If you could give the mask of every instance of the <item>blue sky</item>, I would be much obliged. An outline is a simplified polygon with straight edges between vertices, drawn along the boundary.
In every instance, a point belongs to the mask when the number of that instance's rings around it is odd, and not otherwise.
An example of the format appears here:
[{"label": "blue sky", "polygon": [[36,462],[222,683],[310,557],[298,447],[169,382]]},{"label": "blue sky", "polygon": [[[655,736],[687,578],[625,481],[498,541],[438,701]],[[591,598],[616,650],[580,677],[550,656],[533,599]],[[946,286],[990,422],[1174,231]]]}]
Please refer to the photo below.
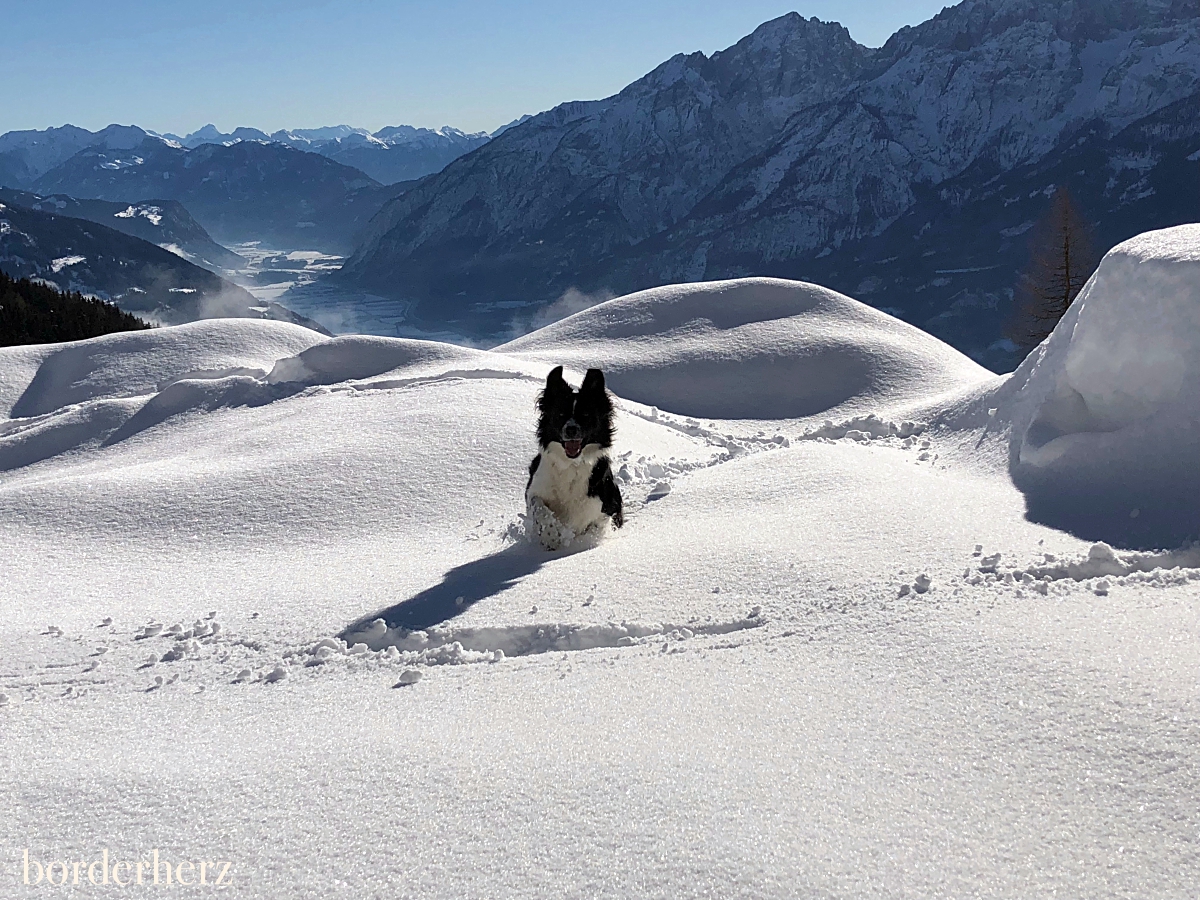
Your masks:
[{"label": "blue sky", "polygon": [[946,0],[778,0],[610,0],[588,3],[559,0],[388,2],[337,0],[211,0],[183,3],[159,0],[0,0],[5,36],[0,62],[0,132],[71,123],[95,130],[114,121],[183,134],[211,121],[225,131],[244,124],[269,130],[345,123],[375,129],[389,124],[452,125],[468,131],[491,130],[521,114],[538,112],[569,99],[591,99],[610,95],[677,52],[716,51],[734,43],[764,21],[791,11],[844,23],[858,41],[876,47],[902,25],[923,22],[947,4]]}]

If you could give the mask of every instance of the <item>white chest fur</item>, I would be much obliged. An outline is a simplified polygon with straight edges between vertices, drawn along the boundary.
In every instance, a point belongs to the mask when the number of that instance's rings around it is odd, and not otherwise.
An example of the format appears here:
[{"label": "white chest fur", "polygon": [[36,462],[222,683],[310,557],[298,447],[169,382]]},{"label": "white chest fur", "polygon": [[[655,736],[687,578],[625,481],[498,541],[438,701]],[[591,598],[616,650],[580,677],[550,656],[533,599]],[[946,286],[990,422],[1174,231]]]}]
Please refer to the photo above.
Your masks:
[{"label": "white chest fur", "polygon": [[603,455],[603,450],[596,445],[588,445],[576,460],[568,458],[560,444],[554,443],[541,453],[541,460],[527,491],[527,499],[540,499],[558,518],[565,525],[577,534],[583,533],[588,527],[603,517],[600,498],[587,496],[588,483],[595,464]]}]

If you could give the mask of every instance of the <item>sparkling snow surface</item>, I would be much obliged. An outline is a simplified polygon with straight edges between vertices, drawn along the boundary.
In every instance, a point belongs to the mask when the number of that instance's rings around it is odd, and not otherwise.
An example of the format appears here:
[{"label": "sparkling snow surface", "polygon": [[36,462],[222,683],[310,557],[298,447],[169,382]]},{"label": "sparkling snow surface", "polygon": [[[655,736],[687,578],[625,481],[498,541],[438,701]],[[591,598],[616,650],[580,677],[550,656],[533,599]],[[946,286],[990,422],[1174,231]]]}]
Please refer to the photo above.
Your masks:
[{"label": "sparkling snow surface", "polygon": [[[922,332],[813,286],[762,280],[664,289],[613,300],[490,353],[424,341],[320,335],[278,322],[222,319],[69,345],[0,349],[0,597],[1,860],[4,896],[92,895],[91,884],[23,887],[22,850],[39,862],[114,859],[228,860],[237,898],[422,897],[1195,897],[1200,779],[1200,553],[1130,553],[1030,522],[1009,473],[1008,411],[1028,407],[1034,384],[996,378]],[[619,407],[614,463],[629,511],[626,527],[575,553],[547,553],[522,538],[523,487],[533,449],[534,399],[552,362],[578,377],[589,364],[607,368]],[[129,888],[130,896],[211,896],[214,885]]]}]

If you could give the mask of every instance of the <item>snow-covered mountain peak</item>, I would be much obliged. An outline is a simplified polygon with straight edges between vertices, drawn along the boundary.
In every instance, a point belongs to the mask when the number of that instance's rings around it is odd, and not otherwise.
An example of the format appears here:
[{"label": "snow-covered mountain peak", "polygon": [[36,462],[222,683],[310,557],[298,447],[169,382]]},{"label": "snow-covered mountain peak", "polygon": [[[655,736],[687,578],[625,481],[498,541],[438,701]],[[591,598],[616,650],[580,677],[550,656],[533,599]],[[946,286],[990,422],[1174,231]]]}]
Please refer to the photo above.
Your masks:
[{"label": "snow-covered mountain peak", "polygon": [[133,149],[139,146],[148,138],[153,137],[141,127],[112,124],[95,134],[93,145],[115,150],[126,150]]}]

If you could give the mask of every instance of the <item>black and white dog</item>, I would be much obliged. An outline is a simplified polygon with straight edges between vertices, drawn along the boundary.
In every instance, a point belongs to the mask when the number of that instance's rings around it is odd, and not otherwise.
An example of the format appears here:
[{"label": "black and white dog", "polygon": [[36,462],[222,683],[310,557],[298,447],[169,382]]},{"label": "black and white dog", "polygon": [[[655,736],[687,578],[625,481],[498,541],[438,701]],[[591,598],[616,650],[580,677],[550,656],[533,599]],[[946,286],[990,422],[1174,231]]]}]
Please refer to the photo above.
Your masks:
[{"label": "black and white dog", "polygon": [[537,431],[540,452],[530,463],[526,495],[529,529],[546,548],[553,550],[569,546],[577,536],[600,533],[609,518],[617,529],[623,525],[622,497],[613,476],[607,452],[612,443],[614,410],[600,369],[588,369],[580,390],[574,391],[563,378],[563,367],[551,370],[537,404],[540,414]]}]

